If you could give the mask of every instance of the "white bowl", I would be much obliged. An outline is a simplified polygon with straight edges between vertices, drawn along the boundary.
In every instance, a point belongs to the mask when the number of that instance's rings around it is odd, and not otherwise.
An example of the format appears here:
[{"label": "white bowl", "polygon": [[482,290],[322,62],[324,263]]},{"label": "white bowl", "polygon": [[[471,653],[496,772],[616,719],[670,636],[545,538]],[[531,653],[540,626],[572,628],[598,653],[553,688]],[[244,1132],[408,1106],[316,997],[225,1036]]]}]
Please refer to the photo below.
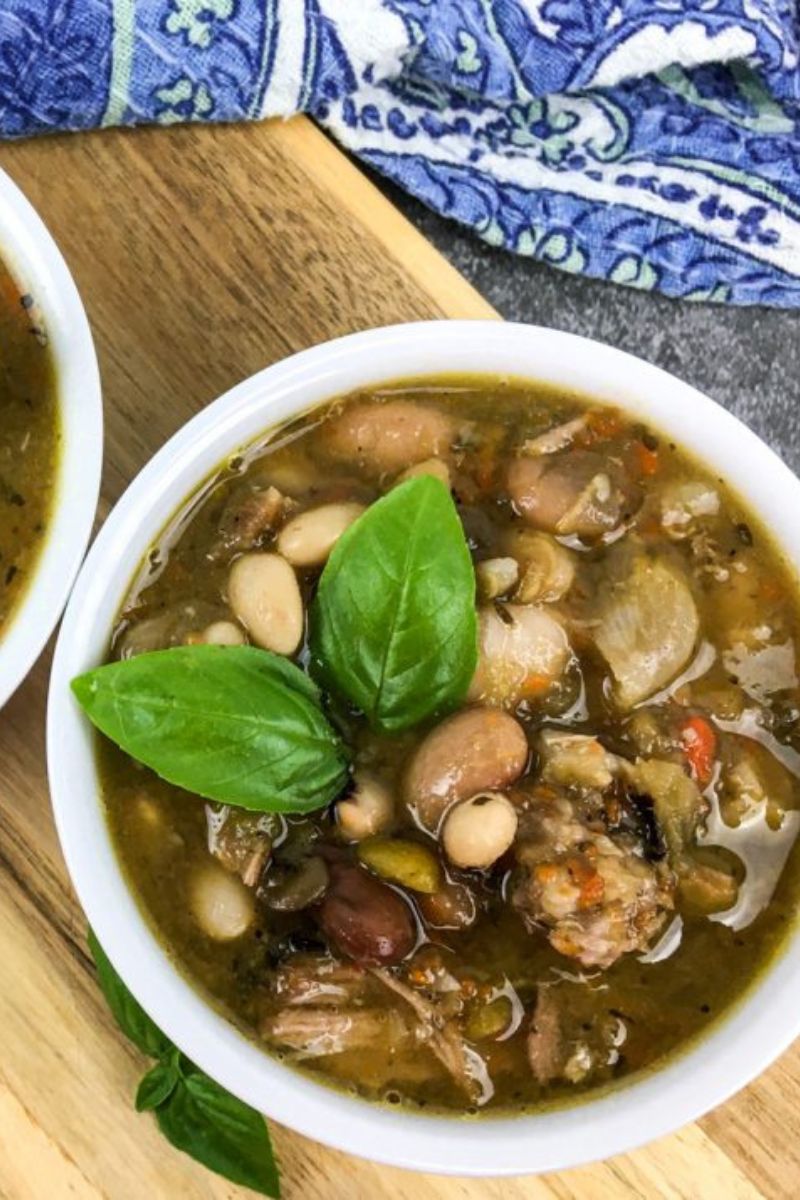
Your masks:
[{"label": "white bowl", "polygon": [[277,1121],[326,1144],[382,1162],[426,1171],[487,1176],[556,1170],[622,1152],[699,1117],[757,1075],[800,1033],[800,938],[796,935],[750,996],[696,1046],[661,1069],[588,1102],[542,1115],[472,1121],[392,1110],[327,1089],[276,1061],[209,1007],[177,971],[151,931],[124,881],[107,829],[95,768],[92,730],[69,692],[71,678],[105,660],[111,626],[139,563],[167,520],[216,465],[274,425],[324,400],[365,385],[440,372],[513,374],[563,385],[615,403],[700,453],[705,463],[730,482],[773,531],[791,561],[800,563],[800,483],[769,449],[724,409],[663,371],[609,347],[563,333],[528,326],[487,322],[430,322],[367,331],[305,351],[241,383],[193,419],[155,456],[122,497],[99,535],[78,580],[63,623],[52,672],[48,728],[49,773],[58,828],[70,873],[87,916],[116,969],[152,1018],[192,1060],[232,1092]]},{"label": "white bowl", "polygon": [[31,293],[39,308],[54,360],[62,439],[49,525],[34,573],[10,618],[6,632],[0,640],[0,708],[25,677],[44,646],[61,613],[88,542],[95,513],[102,466],[102,407],[98,368],[87,318],[71,275],[53,239],[34,209],[6,174],[0,170],[0,257],[10,270],[22,293]]}]

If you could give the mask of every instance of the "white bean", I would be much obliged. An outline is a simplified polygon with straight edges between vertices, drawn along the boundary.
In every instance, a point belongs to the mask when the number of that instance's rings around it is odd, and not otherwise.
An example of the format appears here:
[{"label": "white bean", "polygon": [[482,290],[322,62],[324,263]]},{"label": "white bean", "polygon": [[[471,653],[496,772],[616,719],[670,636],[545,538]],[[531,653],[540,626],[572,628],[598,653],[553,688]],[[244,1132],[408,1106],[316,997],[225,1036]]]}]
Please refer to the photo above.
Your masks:
[{"label": "white bean", "polygon": [[232,621],[224,620],[218,620],[208,625],[194,640],[195,644],[202,644],[228,646],[242,645],[246,642],[246,638],[241,628]]},{"label": "white bean", "polygon": [[297,649],[303,634],[304,619],[302,599],[294,571],[284,558],[274,553],[248,553],[236,560],[230,571],[228,579],[228,598],[231,609],[257,645],[280,654],[290,655]]},{"label": "white bean", "polygon": [[198,870],[190,882],[189,898],[192,915],[207,936],[216,941],[231,941],[243,935],[252,923],[254,916],[254,903],[252,893],[238,877],[215,865],[207,865]]},{"label": "white bean", "polygon": [[277,540],[277,550],[289,563],[296,567],[321,566],[327,559],[333,547],[341,535],[364,511],[364,505],[349,502],[327,504],[303,512],[288,522],[279,533]]},{"label": "white bean", "polygon": [[336,812],[339,829],[342,835],[350,841],[359,841],[385,831],[391,825],[394,815],[394,800],[391,792],[383,783],[366,773],[356,772],[354,791],[336,804]]},{"label": "white bean", "polygon": [[436,478],[449,489],[451,485],[450,471],[446,463],[438,458],[430,458],[407,469],[398,476],[396,483],[400,483],[413,478],[426,475]]},{"label": "white bean", "polygon": [[516,835],[518,820],[515,808],[502,793],[480,793],[450,810],[446,817],[442,833],[442,841],[447,856],[454,865],[463,868],[488,868],[510,848]]}]

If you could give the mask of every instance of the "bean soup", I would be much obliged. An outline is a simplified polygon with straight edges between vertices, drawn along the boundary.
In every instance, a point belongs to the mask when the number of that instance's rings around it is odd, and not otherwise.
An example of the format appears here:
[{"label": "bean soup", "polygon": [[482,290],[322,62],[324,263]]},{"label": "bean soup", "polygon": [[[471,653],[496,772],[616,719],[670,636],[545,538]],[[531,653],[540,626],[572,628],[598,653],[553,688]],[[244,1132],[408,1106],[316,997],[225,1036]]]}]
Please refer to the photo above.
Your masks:
[{"label": "bean soup", "polygon": [[22,293],[8,270],[0,262],[0,640],[4,634],[30,580],[47,533],[57,467],[59,427],[53,362],[32,296]]},{"label": "bean soup", "polygon": [[151,552],[118,619],[108,664],[75,681],[77,696],[101,731],[100,770],[110,828],[130,886],[168,952],[211,1003],[285,1062],[370,1099],[436,1112],[526,1111],[565,1102],[652,1067],[696,1038],[738,1000],[782,945],[798,899],[798,587],[766,532],[725,484],[684,449],[613,408],[541,385],[507,379],[449,377],[397,383],[339,399],[271,433],[225,466],[188,501]]}]

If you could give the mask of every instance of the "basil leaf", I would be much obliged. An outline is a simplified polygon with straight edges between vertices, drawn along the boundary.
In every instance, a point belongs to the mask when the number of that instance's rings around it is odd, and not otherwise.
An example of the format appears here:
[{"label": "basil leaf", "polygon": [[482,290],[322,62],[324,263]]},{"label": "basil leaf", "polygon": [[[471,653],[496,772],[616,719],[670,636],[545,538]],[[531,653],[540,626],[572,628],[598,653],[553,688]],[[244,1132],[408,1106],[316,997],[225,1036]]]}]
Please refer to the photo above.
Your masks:
[{"label": "basil leaf", "polygon": [[146,1055],[158,1058],[170,1052],[172,1044],[140,1006],[116,972],[96,938],[94,932],[90,929],[87,936],[88,945],[96,966],[100,987],[112,1013],[123,1033]]},{"label": "basil leaf", "polygon": [[137,1090],[135,1101],[136,1112],[142,1112],[157,1108],[166,1101],[180,1081],[180,1073],[174,1060],[157,1063],[142,1079]]},{"label": "basil leaf", "polygon": [[373,726],[387,732],[400,731],[455,705],[464,697],[478,662],[474,571],[460,519],[445,485],[428,475],[406,481],[373,504],[338,540],[323,571],[312,613],[312,653],[315,667],[325,683],[361,708]]},{"label": "basil leaf", "polygon": [[287,660],[254,647],[189,646],[153,652],[97,668],[72,681],[73,691],[92,722],[121,748],[173,784],[204,797],[247,809],[278,812],[306,812],[325,805],[341,790],[348,771],[343,746],[318,704],[319,691],[303,672]]},{"label": "basil leaf", "polygon": [[149,1018],[119,977],[90,928],[87,940],[96,965],[101,989],[121,1029],[144,1054],[161,1059],[142,1079],[137,1090],[135,1105],[138,1112],[153,1110],[162,1132],[172,1144],[218,1174],[270,1197],[280,1198],[279,1172],[274,1158],[268,1129],[262,1116],[219,1086],[190,1063]]},{"label": "basil leaf", "polygon": [[193,1069],[183,1077],[164,1103],[155,1110],[156,1119],[163,1133],[174,1146],[232,1182],[248,1187],[264,1195],[275,1197],[280,1195],[279,1176],[267,1127],[262,1116],[227,1092],[200,1071]]}]

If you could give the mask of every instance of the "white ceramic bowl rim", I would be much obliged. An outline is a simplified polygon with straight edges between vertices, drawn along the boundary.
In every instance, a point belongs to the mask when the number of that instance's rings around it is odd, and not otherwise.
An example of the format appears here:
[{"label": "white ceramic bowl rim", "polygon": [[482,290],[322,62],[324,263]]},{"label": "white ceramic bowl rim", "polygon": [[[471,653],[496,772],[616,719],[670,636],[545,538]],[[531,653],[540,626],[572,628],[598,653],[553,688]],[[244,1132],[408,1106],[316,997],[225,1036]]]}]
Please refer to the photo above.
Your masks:
[{"label": "white ceramic bowl rim", "polygon": [[0,642],[0,708],[24,678],[44,646],[59,617],[87,545],[96,508],[102,463],[102,406],[98,368],[89,326],[79,295],[63,257],[40,218],[18,187],[0,170],[0,255],[23,290],[31,293],[41,311],[56,369],[56,384],[61,426],[61,450],[49,525],[33,574]]},{"label": "white ceramic bowl rim", "polygon": [[800,484],[778,457],[723,408],[665,372],[612,348],[571,335],[535,327],[489,322],[431,322],[371,330],[305,351],[241,383],[194,418],[170,440],[129,487],[104,526],[79,577],[63,623],[53,668],[48,725],[49,774],[60,839],[80,901],[116,969],[147,1011],[182,1050],[225,1087],[274,1119],[312,1138],[354,1154],[403,1167],[465,1175],[501,1175],[560,1169],[621,1152],[680,1127],[718,1104],[758,1074],[800,1033],[800,939],[797,934],[751,995],[699,1044],[658,1071],[587,1103],[540,1115],[474,1121],[430,1116],[382,1107],[330,1090],[287,1068],[250,1042],[193,991],[156,940],[125,885],[112,848],[99,797],[90,729],[70,695],[69,679],[103,660],[110,625],[142,557],[169,517],[216,465],[277,423],[321,401],[360,386],[444,372],[506,374],[548,381],[615,403],[686,445],[697,447],[705,461],[734,486],[769,525],[791,561],[800,562],[800,526],[795,522]]}]

